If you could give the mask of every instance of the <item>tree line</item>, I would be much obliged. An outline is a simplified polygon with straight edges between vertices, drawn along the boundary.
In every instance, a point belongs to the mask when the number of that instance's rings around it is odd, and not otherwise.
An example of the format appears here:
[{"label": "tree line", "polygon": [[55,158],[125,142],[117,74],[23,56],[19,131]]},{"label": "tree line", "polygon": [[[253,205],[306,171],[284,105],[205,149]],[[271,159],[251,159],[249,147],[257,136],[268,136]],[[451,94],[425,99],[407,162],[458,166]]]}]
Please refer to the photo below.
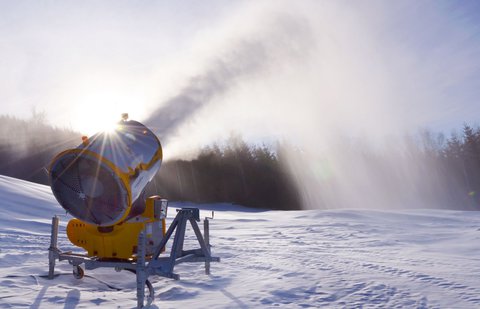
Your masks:
[{"label": "tree line", "polygon": [[464,207],[477,210],[480,210],[480,128],[470,126],[465,124],[461,135],[453,134],[445,143],[440,134],[438,143],[428,144],[427,152],[432,159],[437,161],[442,168],[440,171],[444,179],[444,186],[446,194],[446,198],[448,197],[451,205],[458,203],[464,203]]},{"label": "tree line", "polygon": [[215,145],[203,148],[195,159],[187,160],[178,159],[165,162],[154,179],[150,191],[175,200],[192,201],[202,203],[226,202],[258,208],[286,210],[301,209],[301,200],[291,176],[286,168],[285,159],[279,153],[266,146],[249,145],[238,136],[233,136],[223,146]]},{"label": "tree line", "polygon": [[80,140],[80,134],[68,129],[54,127],[47,124],[44,114],[33,111],[31,118],[26,120],[8,116],[0,116],[0,174],[43,184],[48,184],[48,175],[47,170],[50,162],[55,155],[61,151],[78,145]]},{"label": "tree line", "polygon": [[[159,194],[171,200],[199,202],[203,203],[226,202],[239,204],[247,206],[280,209],[300,209],[300,204],[295,188],[286,172],[281,166],[280,158],[266,146],[249,146],[239,138],[231,138],[225,147],[213,146],[203,148],[194,160],[172,160],[164,162],[158,173],[147,189],[149,194]],[[77,147],[81,141],[81,134],[69,129],[55,127],[47,124],[44,114],[34,112],[30,119],[21,119],[10,116],[0,116],[0,174],[48,185],[48,169],[53,156],[66,149]]]},{"label": "tree line", "polygon": [[[253,207],[273,209],[300,209],[306,202],[306,197],[315,195],[315,203],[324,208],[348,207],[352,199],[345,199],[348,192],[354,199],[363,193],[372,199],[382,195],[395,197],[399,207],[416,203],[428,208],[436,204],[448,209],[480,209],[480,128],[465,124],[461,132],[453,134],[447,138],[442,134],[426,130],[405,140],[400,150],[393,147],[384,147],[379,150],[363,142],[341,147],[335,152],[336,165],[328,164],[332,157],[308,162],[301,150],[297,150],[285,143],[278,143],[274,146],[247,144],[240,136],[232,137],[220,145],[215,144],[204,147],[193,159],[173,159],[165,161],[147,190],[149,194],[159,194],[171,200],[205,203],[227,202]],[[54,127],[46,123],[44,115],[35,113],[31,119],[25,120],[7,116],[0,116],[0,174],[48,185],[47,169],[51,160],[58,152],[80,145],[80,134],[72,130]],[[287,153],[294,151],[295,161],[306,163],[296,169]],[[379,193],[373,194],[364,188],[366,182]],[[303,184],[313,184],[314,191],[305,192]],[[344,172],[355,168],[355,172]],[[350,182],[350,188],[344,185]]]}]

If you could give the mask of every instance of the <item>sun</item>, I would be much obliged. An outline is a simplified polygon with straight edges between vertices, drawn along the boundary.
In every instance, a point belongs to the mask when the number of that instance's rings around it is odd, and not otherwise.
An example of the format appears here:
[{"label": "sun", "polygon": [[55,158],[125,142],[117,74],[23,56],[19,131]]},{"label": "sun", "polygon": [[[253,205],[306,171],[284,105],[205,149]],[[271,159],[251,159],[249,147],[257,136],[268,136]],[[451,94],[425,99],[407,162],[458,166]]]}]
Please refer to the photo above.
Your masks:
[{"label": "sun", "polygon": [[118,127],[118,123],[117,125],[118,120],[118,118],[115,122],[111,123],[102,123],[102,125],[98,127],[101,128],[97,131],[100,132],[113,133]]},{"label": "sun", "polygon": [[100,105],[93,108],[87,108],[76,111],[74,116],[72,120],[72,125],[73,129],[79,131],[82,135],[90,136],[96,133],[103,132],[113,132],[116,128],[118,123],[121,118],[121,112],[117,112],[113,106]]},{"label": "sun", "polygon": [[87,98],[80,104],[74,106],[73,113],[71,121],[73,129],[78,131],[82,134],[88,136],[101,132],[112,132],[116,129],[121,118],[122,113],[130,112],[125,108],[129,107],[115,102],[110,98],[108,99],[101,96],[99,97],[93,97]]},{"label": "sun", "polygon": [[83,78],[76,80],[70,92],[68,103],[69,122],[72,128],[84,135],[90,136],[96,133],[105,131],[110,132],[114,131],[117,123],[121,120],[122,113],[128,113],[136,119],[144,114],[145,106],[147,98],[140,90],[132,86],[132,82],[128,80],[122,80],[112,75],[98,73],[95,78],[85,79]]}]

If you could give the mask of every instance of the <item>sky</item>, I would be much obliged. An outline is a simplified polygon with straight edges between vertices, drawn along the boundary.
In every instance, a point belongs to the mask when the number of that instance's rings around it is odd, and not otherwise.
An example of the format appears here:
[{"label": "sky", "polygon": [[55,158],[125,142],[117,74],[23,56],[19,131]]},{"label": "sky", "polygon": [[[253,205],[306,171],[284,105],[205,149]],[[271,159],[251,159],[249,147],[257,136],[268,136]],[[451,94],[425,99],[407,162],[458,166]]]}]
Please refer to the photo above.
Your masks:
[{"label": "sky", "polygon": [[173,3],[166,1],[81,1],[24,1],[18,2],[0,1],[0,97],[3,113],[26,117],[31,116],[33,109],[45,112],[50,122],[56,125],[71,127],[91,134],[96,132],[83,123],[99,123],[105,118],[111,121],[119,118],[120,113],[128,112],[138,119],[147,115],[146,106],[155,104],[162,91],[164,80],[171,78],[166,72],[181,70],[183,58],[192,57],[184,51],[189,50],[196,34],[224,14],[225,9],[234,9],[235,5],[212,1],[208,7],[195,2]]},{"label": "sky", "polygon": [[449,132],[467,122],[478,125],[480,80],[480,3],[476,1],[403,1],[399,2],[373,1],[185,1],[0,1],[0,100],[3,113],[28,119],[34,110],[44,112],[50,124],[68,127],[86,134],[92,134],[115,121],[122,112],[128,112],[132,118],[148,122],[179,153],[186,143],[191,146],[206,144],[236,132],[255,142],[286,138],[305,144],[339,130],[346,130],[373,137],[415,130],[424,127]]}]

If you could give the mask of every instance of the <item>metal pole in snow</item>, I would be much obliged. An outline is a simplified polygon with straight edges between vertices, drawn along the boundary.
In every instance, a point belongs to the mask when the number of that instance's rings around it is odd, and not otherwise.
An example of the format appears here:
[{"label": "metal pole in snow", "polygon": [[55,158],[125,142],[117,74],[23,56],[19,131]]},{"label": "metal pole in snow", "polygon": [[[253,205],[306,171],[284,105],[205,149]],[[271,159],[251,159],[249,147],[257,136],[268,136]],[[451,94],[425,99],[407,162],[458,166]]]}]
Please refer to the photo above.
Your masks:
[{"label": "metal pole in snow", "polygon": [[139,235],[138,241],[136,273],[137,289],[137,308],[144,308],[145,289],[146,275],[145,266],[146,240],[145,231],[142,231]]},{"label": "metal pole in snow", "polygon": [[210,262],[211,252],[210,248],[209,231],[209,219],[207,218],[205,218],[204,223],[204,238],[206,247],[209,254],[205,258],[205,274],[208,275],[210,274]]},{"label": "metal pole in snow", "polygon": [[58,231],[59,219],[56,215],[52,217],[51,236],[51,241],[49,249],[49,270],[48,279],[52,279],[54,278],[55,258],[56,258],[55,254],[57,250],[58,236]]}]

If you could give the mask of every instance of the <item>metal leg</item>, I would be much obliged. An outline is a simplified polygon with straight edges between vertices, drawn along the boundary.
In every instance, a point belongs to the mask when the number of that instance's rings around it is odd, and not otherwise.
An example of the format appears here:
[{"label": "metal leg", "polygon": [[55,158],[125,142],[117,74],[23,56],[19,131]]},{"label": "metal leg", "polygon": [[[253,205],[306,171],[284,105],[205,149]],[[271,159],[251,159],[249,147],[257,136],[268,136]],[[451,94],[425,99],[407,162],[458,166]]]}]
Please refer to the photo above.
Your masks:
[{"label": "metal leg", "polygon": [[54,277],[54,272],[56,256],[58,239],[58,232],[59,218],[55,215],[52,219],[51,234],[51,241],[49,249],[49,268],[48,279],[53,279]]},{"label": "metal leg", "polygon": [[[210,258],[211,253],[209,235],[209,221],[210,220],[206,219],[204,221],[204,238],[206,247]],[[206,275],[210,275],[210,261],[211,260],[207,259],[205,261],[205,273]]]},{"label": "metal leg", "polygon": [[179,212],[176,218],[177,222],[178,221],[170,255],[170,262],[168,266],[167,272],[172,273],[174,268],[176,259],[182,256],[183,247],[185,234],[186,224],[187,218],[183,212]]},{"label": "metal leg", "polygon": [[196,236],[201,248],[200,248],[205,258],[208,259],[210,258],[209,250],[207,248],[205,241],[203,237],[196,221],[192,218],[189,219],[189,220],[196,235]]},{"label": "metal leg", "polygon": [[145,288],[146,277],[145,266],[146,242],[145,231],[142,231],[139,235],[138,243],[137,258],[136,272],[137,290],[137,308],[144,308]]},{"label": "metal leg", "polygon": [[[205,236],[204,237],[196,221],[198,216],[190,209],[181,209],[172,223],[173,228],[168,231],[166,236],[163,241],[167,242],[174,232],[172,229],[176,229],[172,246],[170,252],[170,256],[159,263],[158,256],[156,256],[149,264],[154,273],[167,277],[174,278],[173,270],[176,264],[187,262],[205,262],[205,273],[210,275],[210,264],[213,260],[216,262],[220,260],[218,257],[212,257],[211,255],[209,233],[209,222],[207,218],[204,222],[204,232]],[[191,250],[184,251],[183,248],[187,222],[191,222],[190,223],[198,241],[200,248]]]},{"label": "metal leg", "polygon": [[153,259],[157,259],[161,253],[162,247],[163,249],[170,238],[178,224],[178,215],[177,215],[171,224],[166,233],[162,239],[159,245],[154,254]]},{"label": "metal leg", "polygon": [[176,251],[175,252],[176,257],[180,257],[183,255],[183,251],[186,228],[187,218],[183,213],[181,217],[179,220],[179,225],[175,234],[174,241],[174,243],[172,247],[172,251]]}]

